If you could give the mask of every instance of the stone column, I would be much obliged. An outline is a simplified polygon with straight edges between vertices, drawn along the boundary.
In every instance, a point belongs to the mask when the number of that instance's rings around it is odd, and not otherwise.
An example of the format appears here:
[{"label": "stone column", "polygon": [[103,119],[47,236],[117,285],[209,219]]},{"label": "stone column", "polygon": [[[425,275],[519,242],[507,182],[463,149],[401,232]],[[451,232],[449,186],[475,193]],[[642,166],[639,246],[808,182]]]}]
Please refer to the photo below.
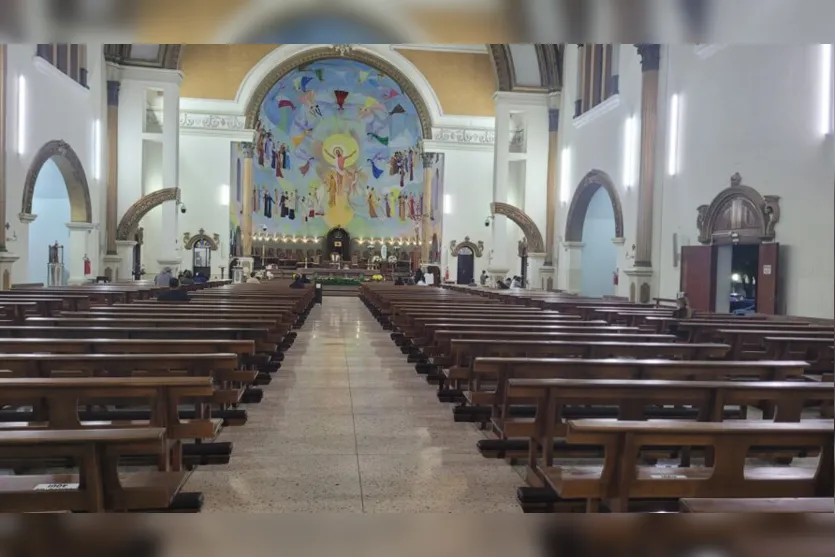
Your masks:
[{"label": "stone column", "polygon": [[652,266],[653,202],[656,156],[659,76],[661,44],[638,44],[636,47],[641,58],[642,72],[641,123],[641,149],[635,258],[633,268],[625,271],[630,281],[630,294],[637,292],[636,301],[650,302],[653,271]]},{"label": "stone column", "polygon": [[20,257],[7,251],[6,240],[6,230],[5,225],[7,221],[6,208],[6,130],[7,114],[6,110],[7,70],[7,45],[0,43],[0,216],[2,220],[0,224],[0,290],[10,289],[13,263]]},{"label": "stone column", "polygon": [[[175,85],[170,85],[164,90],[163,109],[163,188],[179,187],[179,87]],[[160,264],[173,267],[178,265],[181,259],[178,222],[179,218],[179,208],[176,202],[166,202],[161,205],[162,215],[162,229],[159,258]]]},{"label": "stone column", "polygon": [[92,223],[80,222],[66,223],[69,233],[68,249],[66,249],[64,262],[66,270],[69,272],[68,284],[79,284],[83,283],[87,280],[84,273],[84,258],[89,257],[88,248],[88,237],[93,228]]},{"label": "stone column", "polygon": [[115,278],[124,280],[125,279],[133,279],[133,250],[137,242],[133,240],[117,240],[116,245],[118,256],[116,259],[118,264]]},{"label": "stone column", "polygon": [[[495,95],[496,118],[495,122],[495,139],[493,189],[493,201],[506,203],[509,177],[510,129],[510,112],[507,101],[500,92]],[[492,285],[499,278],[505,278],[509,272],[508,253],[508,233],[507,218],[502,215],[495,215],[492,223],[491,238],[491,252],[489,256],[488,272]]]},{"label": "stone column", "polygon": [[566,267],[567,271],[567,283],[564,288],[568,293],[577,294],[581,293],[582,283],[582,266],[581,262],[582,250],[584,246],[584,242],[563,242],[563,245],[566,249],[566,256],[563,263]]},{"label": "stone column", "polygon": [[106,200],[106,255],[117,255],[116,234],[118,223],[118,139],[119,127],[118,123],[119,111],[119,93],[121,85],[119,81],[111,80],[107,82],[107,167]]},{"label": "stone column", "polygon": [[242,226],[241,238],[242,242],[242,252],[244,256],[251,257],[252,253],[252,238],[253,232],[252,228],[253,190],[253,170],[254,144],[251,142],[244,142],[241,144],[244,154],[244,160],[242,180],[243,197],[242,204],[243,213],[241,222]]},{"label": "stone column", "polygon": [[548,163],[547,191],[546,198],[547,209],[545,238],[546,250],[544,260],[540,268],[540,284],[536,287],[545,290],[552,290],[556,283],[556,255],[557,248],[555,244],[556,234],[556,217],[559,200],[559,178],[560,174],[559,163],[559,130],[560,110],[552,105],[559,105],[561,95],[555,95],[548,99],[552,106],[549,110]]},{"label": "stone column", "polygon": [[435,154],[423,152],[422,159],[424,174],[423,186],[424,195],[421,232],[421,266],[425,268],[428,264],[440,264],[430,260],[430,252],[432,232],[431,210],[432,196],[432,182],[433,174],[432,170],[435,159]]}]

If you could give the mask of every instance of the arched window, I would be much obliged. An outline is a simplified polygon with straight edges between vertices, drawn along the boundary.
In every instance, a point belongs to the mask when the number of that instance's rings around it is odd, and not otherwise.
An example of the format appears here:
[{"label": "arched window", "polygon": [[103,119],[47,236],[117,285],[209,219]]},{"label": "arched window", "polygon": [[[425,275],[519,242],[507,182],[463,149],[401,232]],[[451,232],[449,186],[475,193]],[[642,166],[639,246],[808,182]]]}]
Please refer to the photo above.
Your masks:
[{"label": "arched window", "polygon": [[86,44],[80,44],[50,43],[50,44],[37,44],[37,55],[47,61],[69,77],[83,86],[88,88],[87,81],[87,61]]},{"label": "arched window", "polygon": [[619,92],[619,44],[579,44],[578,49],[577,82],[575,108],[575,117],[579,116],[598,105]]}]

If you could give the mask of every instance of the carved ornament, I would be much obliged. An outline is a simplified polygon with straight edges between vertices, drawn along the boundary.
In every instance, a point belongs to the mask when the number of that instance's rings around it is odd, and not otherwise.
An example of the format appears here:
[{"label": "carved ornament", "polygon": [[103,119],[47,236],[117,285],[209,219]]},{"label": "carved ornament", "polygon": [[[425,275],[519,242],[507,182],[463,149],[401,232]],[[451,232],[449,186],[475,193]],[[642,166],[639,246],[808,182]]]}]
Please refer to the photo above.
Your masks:
[{"label": "carved ornament", "polygon": [[192,236],[189,232],[184,233],[183,238],[183,243],[186,250],[191,250],[199,242],[206,242],[211,251],[218,251],[218,245],[219,235],[215,234],[211,237],[205,234],[205,230],[201,228],[196,235]]},{"label": "carved ornament", "polygon": [[116,240],[119,241],[129,240],[132,235],[138,226],[140,221],[151,209],[168,201],[175,201],[179,200],[180,190],[176,188],[166,188],[158,190],[139,199],[126,211],[119,223],[116,234]]},{"label": "carved ornament", "polygon": [[82,163],[70,145],[63,140],[52,140],[43,145],[33,158],[26,176],[24,183],[21,214],[32,214],[32,207],[35,186],[42,167],[50,158],[58,166],[67,187],[71,210],[71,221],[92,223],[92,213],[89,187]]},{"label": "carved ornament", "polygon": [[491,205],[491,213],[505,216],[518,225],[522,230],[527,240],[530,252],[535,253],[545,253],[545,245],[542,234],[530,216],[520,209],[510,204],[498,202],[493,202]]},{"label": "carved ornament", "polygon": [[697,208],[697,226],[699,234],[698,241],[703,244],[734,242],[755,243],[775,240],[775,226],[779,221],[780,215],[779,197],[770,195],[763,196],[757,190],[742,183],[742,176],[737,172],[730,179],[730,186],[721,191],[713,200],[710,205],[703,205]]},{"label": "carved ornament", "polygon": [[476,244],[471,241],[469,236],[466,236],[463,242],[457,243],[454,239],[450,244],[451,257],[457,257],[463,248],[469,248],[476,257],[482,257],[484,249],[484,245],[483,241],[478,241]]}]

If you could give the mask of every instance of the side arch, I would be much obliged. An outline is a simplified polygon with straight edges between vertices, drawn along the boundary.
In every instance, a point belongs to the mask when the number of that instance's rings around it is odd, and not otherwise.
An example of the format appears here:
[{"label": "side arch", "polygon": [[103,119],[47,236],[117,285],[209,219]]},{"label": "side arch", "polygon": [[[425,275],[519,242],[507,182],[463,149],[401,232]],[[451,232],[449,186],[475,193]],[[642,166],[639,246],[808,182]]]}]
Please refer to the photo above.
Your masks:
[{"label": "side arch", "polygon": [[470,240],[469,236],[466,236],[463,242],[456,242],[454,239],[450,244],[451,257],[457,257],[463,248],[469,248],[476,257],[480,258],[483,254],[484,245],[482,241],[475,243]]},{"label": "side arch", "polygon": [[129,240],[131,235],[135,232],[141,220],[151,209],[168,201],[178,201],[180,193],[178,188],[164,188],[142,197],[129,207],[123,216],[119,223],[116,234],[116,241],[123,241]]},{"label": "side arch", "polygon": [[[432,136],[433,113],[424,98],[425,87],[417,88],[414,81],[408,77],[393,62],[371,49],[369,45],[356,45],[346,51],[340,51],[332,46],[322,45],[297,51],[275,66],[261,78],[253,92],[247,97],[245,107],[246,129],[255,129],[261,105],[272,88],[281,78],[299,66],[319,60],[342,57],[364,63],[391,77],[401,88],[403,92],[415,106],[420,121],[423,138],[429,140]],[[248,81],[254,76],[248,75],[241,86],[240,95]],[[431,101],[439,103],[433,92]],[[285,47],[279,47],[274,53],[282,51]],[[300,45],[285,45],[289,47],[297,47]],[[272,58],[272,54],[264,58]]]},{"label": "side arch", "polygon": [[581,242],[586,214],[591,200],[601,187],[607,192],[612,205],[615,223],[615,238],[623,238],[623,213],[621,203],[617,189],[608,174],[600,170],[591,170],[583,179],[578,186],[574,194],[569,208],[566,225],[565,242]]},{"label": "side arch", "polygon": [[769,242],[775,240],[775,226],[780,220],[779,196],[762,195],[755,189],[742,183],[742,176],[737,172],[731,177],[730,186],[721,191],[713,200],[710,205],[703,205],[698,208],[697,226],[699,233],[699,243],[706,244],[728,242],[734,239],[747,243]]},{"label": "side arch", "polygon": [[219,249],[218,240],[219,238],[217,234],[213,237],[205,234],[205,230],[201,228],[196,235],[191,236],[188,232],[184,234],[184,248],[187,250],[192,250],[198,242],[204,242],[209,247],[211,251],[216,251]]},{"label": "side arch", "polygon": [[491,214],[505,216],[518,225],[522,230],[527,240],[530,253],[545,253],[545,245],[542,234],[533,220],[522,210],[510,204],[499,202],[493,202],[491,205]]},{"label": "side arch", "polygon": [[62,140],[51,140],[42,146],[35,155],[28,169],[24,184],[21,213],[27,215],[31,214],[35,187],[38,176],[44,164],[49,160],[55,162],[66,184],[70,205],[71,222],[79,222],[92,223],[92,212],[89,188],[83,165],[75,152],[69,144]]}]

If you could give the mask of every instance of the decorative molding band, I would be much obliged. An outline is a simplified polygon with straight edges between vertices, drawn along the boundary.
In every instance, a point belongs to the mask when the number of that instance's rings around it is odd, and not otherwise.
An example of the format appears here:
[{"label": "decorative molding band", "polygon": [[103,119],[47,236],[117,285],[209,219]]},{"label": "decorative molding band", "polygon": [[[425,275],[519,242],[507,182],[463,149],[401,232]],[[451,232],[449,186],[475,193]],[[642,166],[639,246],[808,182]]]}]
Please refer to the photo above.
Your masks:
[{"label": "decorative molding band", "polygon": [[437,142],[446,143],[476,145],[495,145],[495,131],[482,129],[454,128],[432,128],[432,140]]},{"label": "decorative molding band", "polygon": [[190,112],[180,112],[180,129],[223,131],[241,131],[245,130],[245,116],[209,114]]}]

